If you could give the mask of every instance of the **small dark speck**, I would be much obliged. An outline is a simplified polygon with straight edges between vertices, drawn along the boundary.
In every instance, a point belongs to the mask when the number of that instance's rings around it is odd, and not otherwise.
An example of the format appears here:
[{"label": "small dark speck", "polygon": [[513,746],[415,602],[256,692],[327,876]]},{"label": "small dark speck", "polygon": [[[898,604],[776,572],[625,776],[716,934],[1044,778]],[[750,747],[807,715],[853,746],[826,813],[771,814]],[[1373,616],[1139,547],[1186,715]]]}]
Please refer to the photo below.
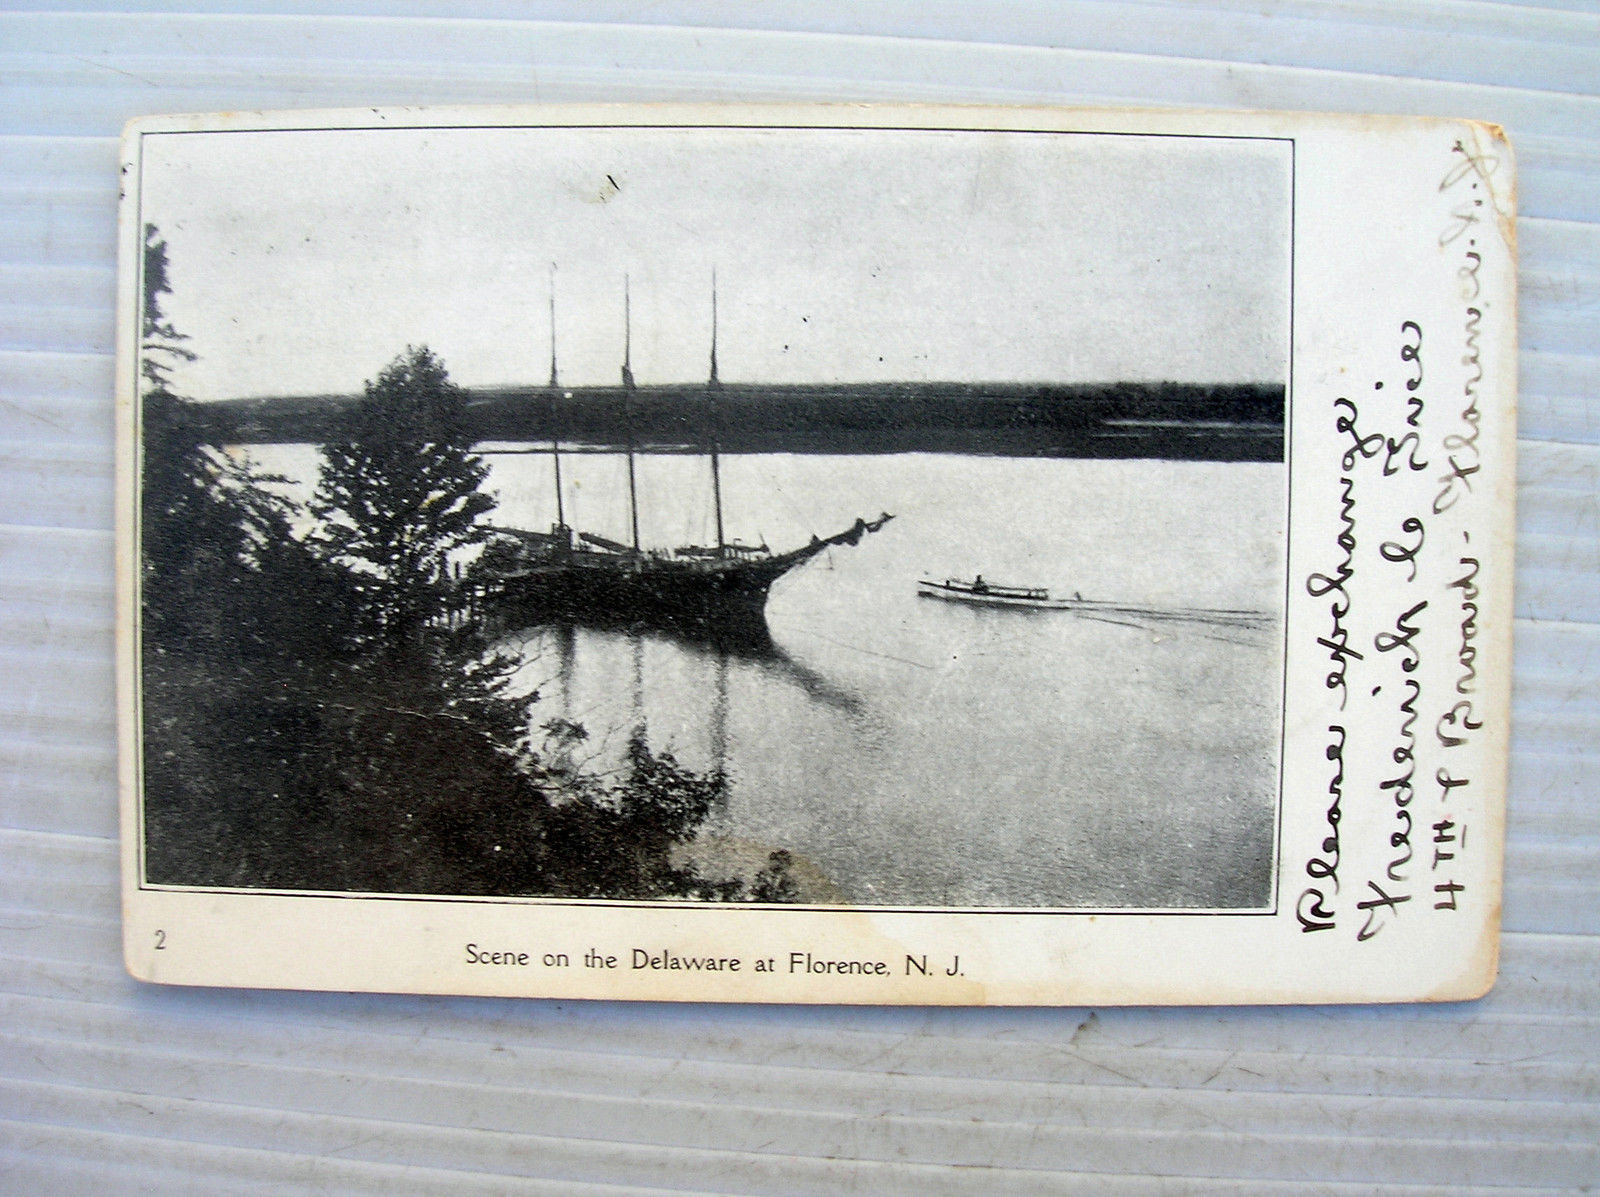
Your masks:
[{"label": "small dark speck", "polygon": [[1374,390],[1379,390],[1383,389],[1384,384],[1380,381],[1374,383]]},{"label": "small dark speck", "polygon": [[1375,696],[1381,692],[1381,686],[1375,686],[1371,693]]},{"label": "small dark speck", "polygon": [[620,191],[620,187],[612,176],[608,173],[606,176],[612,187],[616,190]]}]

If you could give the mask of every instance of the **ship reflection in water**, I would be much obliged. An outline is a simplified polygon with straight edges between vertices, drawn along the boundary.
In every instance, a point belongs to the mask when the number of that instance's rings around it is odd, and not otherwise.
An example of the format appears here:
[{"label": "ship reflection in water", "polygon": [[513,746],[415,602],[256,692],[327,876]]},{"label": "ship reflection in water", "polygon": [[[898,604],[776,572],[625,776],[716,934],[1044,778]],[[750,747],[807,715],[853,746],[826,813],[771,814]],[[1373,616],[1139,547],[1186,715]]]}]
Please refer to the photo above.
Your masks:
[{"label": "ship reflection in water", "polygon": [[[786,687],[822,708],[853,720],[865,717],[868,707],[862,695],[802,662],[777,643],[763,620],[739,622],[715,633],[621,625],[602,621],[555,621],[510,632],[499,641],[503,650],[523,658],[522,685],[536,688],[543,699],[538,714],[548,721],[554,708],[563,722],[583,724],[585,718],[601,718],[600,734],[620,743],[616,732],[649,734],[653,723],[662,735],[649,737],[670,752],[684,748],[680,740],[703,741],[703,751],[688,747],[696,766],[727,771],[730,671],[748,672],[773,685]],[[693,694],[676,694],[655,708],[647,699],[647,661],[659,671],[658,681],[670,690],[681,680],[695,679]],[[610,680],[604,699],[585,690],[595,676]],[[627,702],[619,703],[619,682],[626,679]]]}]

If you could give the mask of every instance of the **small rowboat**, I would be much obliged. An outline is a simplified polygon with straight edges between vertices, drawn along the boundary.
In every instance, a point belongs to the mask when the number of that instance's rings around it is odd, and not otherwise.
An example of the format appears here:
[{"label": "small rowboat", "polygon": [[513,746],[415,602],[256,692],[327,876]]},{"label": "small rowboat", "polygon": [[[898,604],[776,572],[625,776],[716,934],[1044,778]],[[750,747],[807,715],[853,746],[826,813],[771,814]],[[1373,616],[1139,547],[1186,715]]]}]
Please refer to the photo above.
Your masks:
[{"label": "small rowboat", "polygon": [[1068,598],[1052,598],[1047,588],[1002,585],[987,582],[980,574],[970,581],[952,578],[941,580],[919,579],[918,596],[975,605],[1045,610],[1067,610],[1091,618],[1142,625],[1177,622],[1259,630],[1268,626],[1272,619],[1266,612],[1240,609],[1189,608],[1181,607],[1154,608],[1122,603],[1085,599],[1078,595]]}]

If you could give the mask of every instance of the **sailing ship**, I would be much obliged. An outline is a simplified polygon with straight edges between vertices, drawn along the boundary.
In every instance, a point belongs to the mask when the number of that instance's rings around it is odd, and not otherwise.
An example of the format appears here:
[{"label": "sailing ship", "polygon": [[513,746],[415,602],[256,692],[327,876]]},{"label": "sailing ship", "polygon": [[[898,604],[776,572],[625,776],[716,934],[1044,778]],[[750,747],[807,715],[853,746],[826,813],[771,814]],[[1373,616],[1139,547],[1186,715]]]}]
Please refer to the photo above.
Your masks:
[{"label": "sailing ship", "polygon": [[[771,587],[780,578],[835,546],[853,546],[894,518],[887,511],[872,519],[859,518],[843,530],[783,552],[728,539],[724,525],[720,460],[715,414],[721,383],[718,373],[716,287],[713,273],[711,350],[706,395],[712,415],[708,449],[715,513],[716,544],[655,548],[641,545],[633,433],[627,419],[626,453],[631,543],[621,542],[567,525],[561,482],[561,448],[554,408],[562,396],[556,356],[554,285],[550,297],[551,355],[547,397],[551,407],[551,451],[555,474],[556,521],[547,532],[497,526],[478,573],[485,594],[502,613],[534,622],[549,619],[628,626],[657,626],[703,634],[764,638],[765,608]],[[635,384],[631,363],[631,302],[625,279],[622,381],[625,418],[630,413]]]}]

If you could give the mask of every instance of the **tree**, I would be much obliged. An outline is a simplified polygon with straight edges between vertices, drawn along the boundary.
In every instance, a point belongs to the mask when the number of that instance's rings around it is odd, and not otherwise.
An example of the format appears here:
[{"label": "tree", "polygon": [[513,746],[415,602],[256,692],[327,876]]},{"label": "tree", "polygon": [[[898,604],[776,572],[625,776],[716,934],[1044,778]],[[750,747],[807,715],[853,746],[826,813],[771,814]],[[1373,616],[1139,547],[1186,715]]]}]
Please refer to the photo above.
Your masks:
[{"label": "tree", "polygon": [[449,553],[486,538],[478,519],[494,507],[494,499],[479,488],[489,473],[487,465],[471,452],[465,425],[465,392],[449,380],[443,363],[425,347],[409,347],[369,383],[351,418],[347,437],[324,446],[321,479],[310,509],[324,523],[318,540],[325,557],[353,573],[365,636],[397,646],[415,642],[450,593]]},{"label": "tree", "polygon": [[173,370],[198,358],[163,309],[163,297],[170,293],[167,245],[154,224],[145,227],[140,371],[142,376],[141,582],[146,632],[156,650],[204,651],[233,657],[248,649],[261,597],[261,555],[287,542],[294,513],[290,503],[260,486],[261,480],[209,442],[195,404],[178,393],[173,384]]},{"label": "tree", "polygon": [[161,296],[171,293],[166,243],[153,223],[146,223],[144,232],[143,295],[140,373],[150,385],[146,393],[172,394],[170,376],[175,364],[195,361],[198,357],[182,343],[190,339],[177,331],[162,309]]}]

